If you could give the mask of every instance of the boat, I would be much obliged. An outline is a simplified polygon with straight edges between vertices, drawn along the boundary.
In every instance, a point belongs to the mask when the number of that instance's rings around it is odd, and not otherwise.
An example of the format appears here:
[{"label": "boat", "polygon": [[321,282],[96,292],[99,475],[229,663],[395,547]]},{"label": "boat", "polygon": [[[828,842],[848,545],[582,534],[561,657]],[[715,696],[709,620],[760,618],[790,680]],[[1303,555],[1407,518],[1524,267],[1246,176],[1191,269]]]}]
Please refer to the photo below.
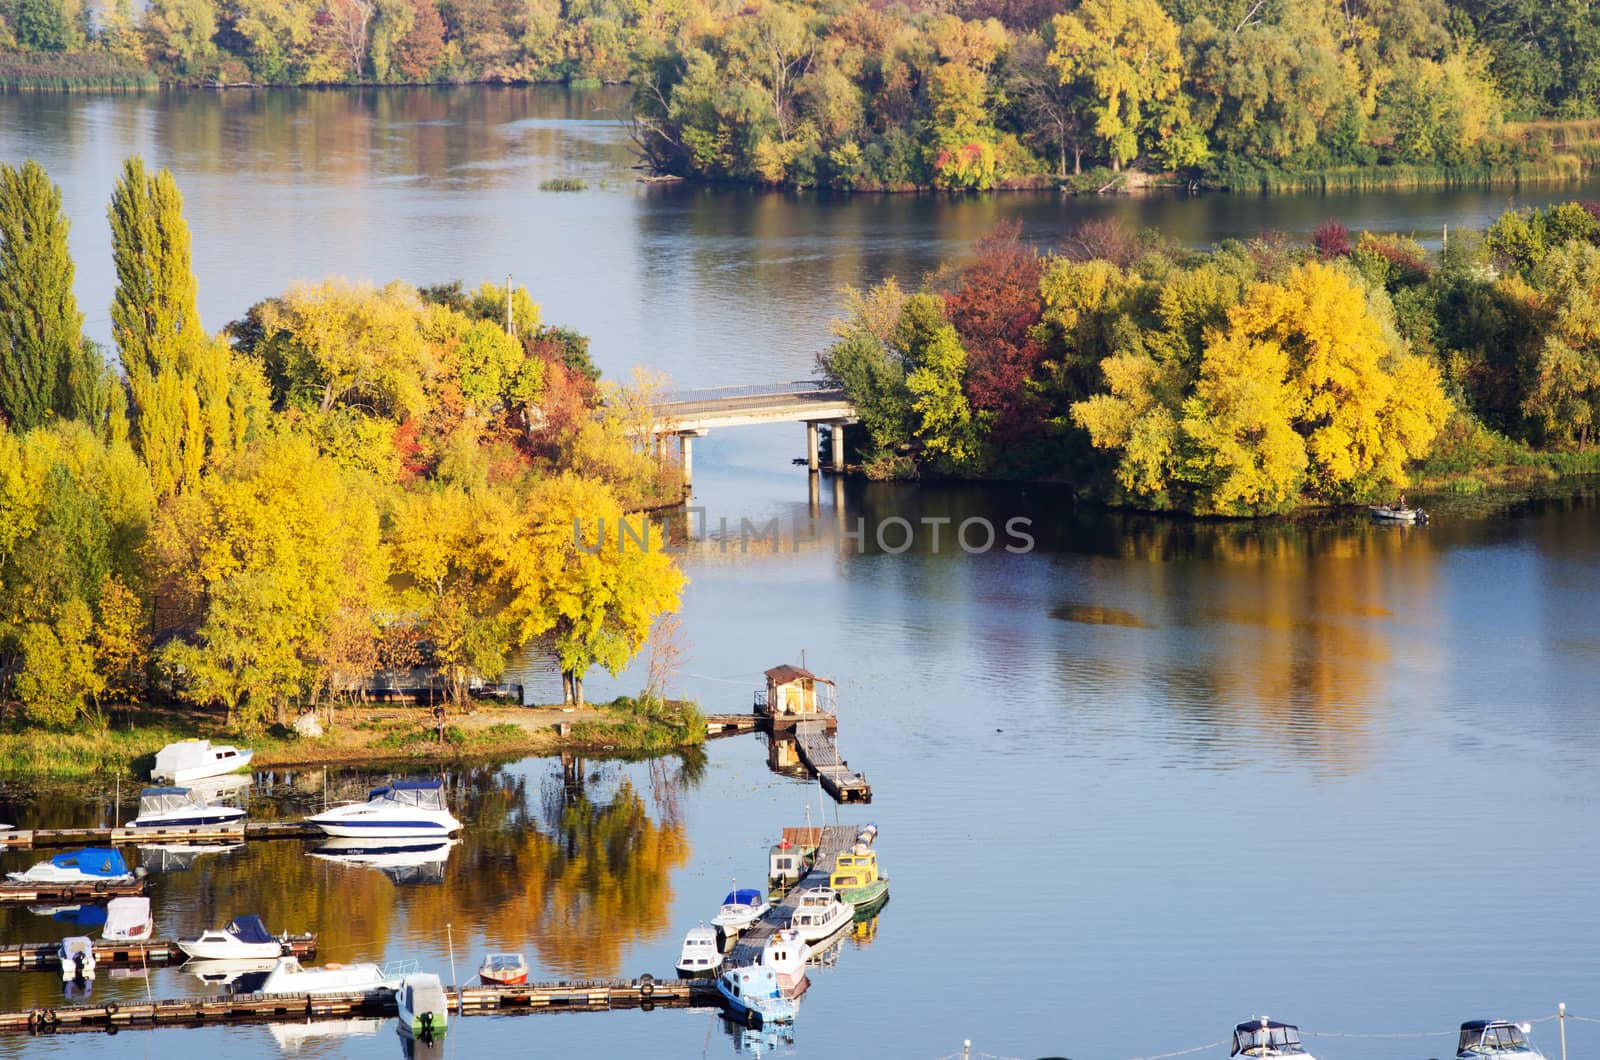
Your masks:
[{"label": "boat", "polygon": [[153,927],[150,898],[142,896],[113,897],[107,904],[105,925],[101,933],[101,939],[108,941],[137,941],[151,938]]},{"label": "boat", "polygon": [[770,911],[770,904],[759,889],[736,889],[724,897],[719,913],[711,919],[712,926],[720,930],[725,937],[734,937]]},{"label": "boat", "polygon": [[1262,1017],[1236,1024],[1230,1056],[1240,1056],[1270,1058],[1291,1057],[1301,1060],[1315,1060],[1302,1046],[1298,1027]]},{"label": "boat", "polygon": [[24,872],[10,872],[5,875],[15,882],[48,884],[129,882],[134,879],[120,852],[111,848],[84,848],[59,854],[46,861],[37,863]]},{"label": "boat", "polygon": [[196,959],[185,962],[182,967],[182,971],[209,985],[221,987],[228,993],[241,993],[254,992],[276,964],[276,958],[241,958],[237,959]]},{"label": "boat", "polygon": [[1380,522],[1390,522],[1410,525],[1415,524],[1426,524],[1429,520],[1428,514],[1424,509],[1407,507],[1399,505],[1374,505],[1368,507],[1373,519]]},{"label": "boat", "polygon": [[718,944],[718,935],[715,929],[708,927],[703,923],[689,930],[684,939],[676,969],[680,978],[696,978],[714,975],[723,962],[723,955]]},{"label": "boat", "polygon": [[283,954],[283,941],[271,935],[258,915],[251,914],[236,917],[221,929],[210,929],[195,937],[177,939],[175,943],[187,957],[206,960],[275,959]]},{"label": "boat", "polygon": [[828,887],[813,887],[800,891],[798,903],[793,912],[790,925],[803,941],[813,943],[826,939],[853,921],[853,907],[842,899],[839,893]]},{"label": "boat", "polygon": [[784,837],[779,843],[772,846],[769,852],[769,889],[780,894],[799,881],[810,868],[811,860],[805,848]]},{"label": "boat", "polygon": [[478,970],[478,976],[481,982],[488,984],[507,985],[520,985],[526,983],[528,975],[528,965],[522,953],[492,953],[487,955]]},{"label": "boat", "polygon": [[417,1038],[424,1039],[444,1035],[448,1025],[448,1003],[443,986],[438,976],[432,973],[416,973],[403,977],[395,994],[400,1028]]},{"label": "boat", "polygon": [[212,745],[209,740],[192,739],[169,744],[157,753],[151,775],[153,781],[165,781],[174,785],[183,785],[197,780],[224,775],[246,768],[253,757],[253,751],[229,745]]},{"label": "boat", "polygon": [[784,996],[774,969],[758,966],[748,966],[724,970],[718,978],[717,987],[731,1014],[749,1023],[765,1024],[791,1022],[795,1019],[798,1009],[797,1002]]},{"label": "boat", "polygon": [[396,781],[371,791],[366,802],[343,804],[308,818],[307,823],[314,825],[330,836],[383,838],[421,836],[446,836],[461,829],[461,822],[450,814],[445,803],[443,782],[439,780]]},{"label": "boat", "polygon": [[833,873],[829,876],[828,886],[839,894],[846,903],[856,908],[869,906],[883,897],[887,892],[889,879],[879,873],[876,853],[863,844],[858,844],[854,853],[836,855]]},{"label": "boat", "polygon": [[309,852],[315,858],[342,864],[374,869],[382,872],[397,884],[443,882],[445,866],[458,839],[442,836],[422,836],[409,838],[378,838],[366,837],[331,839]]},{"label": "boat", "polygon": [[294,956],[280,956],[257,992],[265,994],[324,994],[393,991],[399,986],[400,976],[390,974],[385,968],[370,962],[347,964],[330,963],[316,968],[305,969]]},{"label": "boat", "polygon": [[1490,1057],[1500,1060],[1543,1060],[1543,1056],[1527,1038],[1530,1028],[1528,1024],[1516,1024],[1502,1020],[1472,1020],[1461,1024],[1458,1045],[1457,1060],[1479,1060]]},{"label": "boat", "polygon": [[95,962],[93,941],[85,936],[66,937],[60,942],[57,955],[59,960],[63,982],[73,982],[74,980],[91,981],[95,978]]},{"label": "boat", "polygon": [[129,827],[154,829],[199,826],[224,825],[241,821],[246,815],[246,811],[238,807],[210,804],[202,795],[190,788],[178,787],[147,787],[140,792],[139,816],[129,822]]},{"label": "boat", "polygon": [[806,976],[806,944],[793,929],[781,929],[766,938],[757,961],[758,966],[769,968],[776,973],[779,985],[787,996],[795,996],[803,992],[808,983]]}]

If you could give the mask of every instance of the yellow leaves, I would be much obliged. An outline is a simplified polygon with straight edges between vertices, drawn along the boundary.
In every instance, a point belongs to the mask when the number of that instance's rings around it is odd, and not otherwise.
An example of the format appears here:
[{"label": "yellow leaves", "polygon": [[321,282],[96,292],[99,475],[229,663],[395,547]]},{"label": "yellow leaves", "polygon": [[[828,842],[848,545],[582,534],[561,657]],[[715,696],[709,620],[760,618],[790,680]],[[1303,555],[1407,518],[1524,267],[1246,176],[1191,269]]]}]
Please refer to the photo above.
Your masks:
[{"label": "yellow leaves", "polygon": [[1139,154],[1138,134],[1145,120],[1144,107],[1172,96],[1179,88],[1183,68],[1178,26],[1156,0],[1084,0],[1074,12],[1054,16],[1055,42],[1047,61],[1059,71],[1061,83],[1082,82],[1097,100],[1092,109],[1097,134],[1106,140],[1116,165],[1132,160]]}]

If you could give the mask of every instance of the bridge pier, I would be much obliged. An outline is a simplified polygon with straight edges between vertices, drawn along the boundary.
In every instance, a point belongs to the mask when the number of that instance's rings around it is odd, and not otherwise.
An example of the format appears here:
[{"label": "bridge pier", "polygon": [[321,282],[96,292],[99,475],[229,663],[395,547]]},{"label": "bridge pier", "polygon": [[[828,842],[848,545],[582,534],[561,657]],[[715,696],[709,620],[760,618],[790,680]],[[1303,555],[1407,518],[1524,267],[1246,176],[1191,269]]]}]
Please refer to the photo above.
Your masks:
[{"label": "bridge pier", "polygon": [[808,470],[814,473],[819,471],[819,435],[817,421],[806,421],[807,456]]},{"label": "bridge pier", "polygon": [[831,431],[830,441],[832,469],[835,473],[841,473],[845,470],[843,432],[843,423],[835,422],[830,425]]},{"label": "bridge pier", "polygon": [[693,442],[694,434],[679,434],[680,460],[682,469],[683,483],[686,492],[692,487],[692,464]]}]

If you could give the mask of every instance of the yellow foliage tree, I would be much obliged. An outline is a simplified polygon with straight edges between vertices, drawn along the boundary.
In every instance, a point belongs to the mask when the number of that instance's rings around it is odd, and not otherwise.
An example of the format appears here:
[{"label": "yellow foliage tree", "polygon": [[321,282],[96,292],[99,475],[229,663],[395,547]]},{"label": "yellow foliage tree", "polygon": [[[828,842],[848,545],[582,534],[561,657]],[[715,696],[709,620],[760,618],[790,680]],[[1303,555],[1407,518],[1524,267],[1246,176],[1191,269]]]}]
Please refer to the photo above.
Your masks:
[{"label": "yellow foliage tree", "polygon": [[1178,26],[1156,0],[1083,0],[1073,12],[1054,16],[1055,43],[1047,59],[1059,73],[1061,84],[1078,83],[1094,101],[1091,108],[1096,134],[1105,141],[1114,169],[1137,158],[1142,148],[1141,137],[1152,106],[1170,98],[1179,90],[1183,69]]}]

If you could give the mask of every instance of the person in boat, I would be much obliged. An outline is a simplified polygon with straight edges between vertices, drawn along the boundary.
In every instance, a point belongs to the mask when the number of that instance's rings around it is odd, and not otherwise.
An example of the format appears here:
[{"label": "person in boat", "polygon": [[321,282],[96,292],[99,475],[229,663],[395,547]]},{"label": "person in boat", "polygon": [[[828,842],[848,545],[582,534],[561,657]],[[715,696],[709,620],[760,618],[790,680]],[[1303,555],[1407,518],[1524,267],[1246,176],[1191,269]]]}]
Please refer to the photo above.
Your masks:
[{"label": "person in boat", "polygon": [[1392,507],[1396,511],[1402,511],[1406,510],[1406,500],[1403,492],[1399,494],[1398,502]]}]

